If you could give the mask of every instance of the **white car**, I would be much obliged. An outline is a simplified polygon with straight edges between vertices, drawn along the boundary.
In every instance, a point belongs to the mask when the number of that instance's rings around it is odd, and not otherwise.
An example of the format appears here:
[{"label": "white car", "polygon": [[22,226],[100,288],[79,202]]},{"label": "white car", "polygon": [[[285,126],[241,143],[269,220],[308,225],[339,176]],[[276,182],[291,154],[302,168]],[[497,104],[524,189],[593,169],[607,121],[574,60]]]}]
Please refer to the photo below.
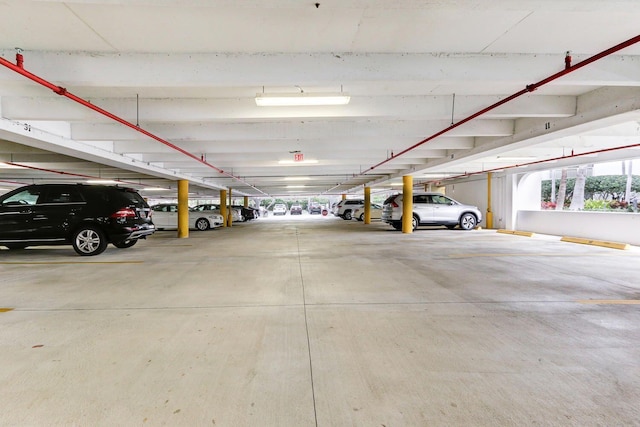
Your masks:
[{"label": "white car", "polygon": [[[176,230],[178,227],[178,205],[172,203],[168,204],[159,204],[151,207],[151,218],[157,230]],[[189,228],[201,231],[220,227],[224,224],[223,217],[219,214],[203,211],[195,211],[189,210]]]},{"label": "white car", "polygon": [[[193,211],[197,211],[205,213],[211,213],[220,214],[219,205],[211,204],[200,204],[190,209]],[[240,209],[231,208],[232,216],[232,222],[244,222],[245,220]],[[229,207],[227,207],[227,211],[229,211]]]},{"label": "white car", "polygon": [[[371,220],[380,220],[382,213],[382,206],[377,204],[371,204],[370,212]],[[351,215],[354,220],[360,221],[364,221],[364,217],[365,211],[364,206],[354,209]]]},{"label": "white car", "polygon": [[274,208],[273,209],[273,215],[285,215],[287,211],[286,205],[282,204],[275,204]]}]

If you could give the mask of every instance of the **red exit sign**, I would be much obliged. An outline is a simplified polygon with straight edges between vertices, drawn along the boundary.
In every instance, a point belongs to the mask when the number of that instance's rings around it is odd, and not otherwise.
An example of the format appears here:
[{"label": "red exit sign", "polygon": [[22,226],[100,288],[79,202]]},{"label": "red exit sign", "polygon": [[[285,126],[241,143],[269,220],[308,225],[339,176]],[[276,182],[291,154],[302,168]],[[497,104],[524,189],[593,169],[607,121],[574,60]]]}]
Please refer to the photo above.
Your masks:
[{"label": "red exit sign", "polygon": [[296,162],[300,162],[304,160],[304,156],[303,153],[295,153],[294,156],[294,161]]}]

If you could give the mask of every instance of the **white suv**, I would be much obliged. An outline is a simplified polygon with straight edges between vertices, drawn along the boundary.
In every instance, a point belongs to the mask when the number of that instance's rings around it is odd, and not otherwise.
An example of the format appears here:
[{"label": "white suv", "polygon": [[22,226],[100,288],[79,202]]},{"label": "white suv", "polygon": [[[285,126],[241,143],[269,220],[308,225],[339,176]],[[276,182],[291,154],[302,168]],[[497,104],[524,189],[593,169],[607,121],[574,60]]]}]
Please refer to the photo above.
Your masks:
[{"label": "white suv", "polygon": [[352,215],[355,210],[364,206],[364,199],[352,199],[350,200],[341,200],[336,206],[335,215],[340,217],[346,220],[352,220]]},{"label": "white suv", "polygon": [[[413,230],[417,229],[419,225],[442,225],[452,229],[459,225],[463,230],[470,230],[475,228],[482,220],[482,215],[479,209],[475,206],[465,205],[439,193],[413,193],[413,205],[412,226]],[[402,194],[397,194],[387,198],[384,203],[381,220],[391,225],[398,230],[402,230],[402,217],[403,211]]]},{"label": "white suv", "polygon": [[286,205],[282,204],[275,204],[273,210],[273,215],[285,215],[287,211]]}]

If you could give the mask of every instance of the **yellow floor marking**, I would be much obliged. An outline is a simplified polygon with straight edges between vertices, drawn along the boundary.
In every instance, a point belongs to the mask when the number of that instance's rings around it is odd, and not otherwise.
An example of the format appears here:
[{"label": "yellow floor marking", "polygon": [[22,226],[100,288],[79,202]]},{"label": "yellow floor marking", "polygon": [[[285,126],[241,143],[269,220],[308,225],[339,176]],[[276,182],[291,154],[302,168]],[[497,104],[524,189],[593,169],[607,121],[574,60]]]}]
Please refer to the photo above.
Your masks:
[{"label": "yellow floor marking", "polygon": [[0,312],[8,312],[14,310],[13,308],[1,308],[0,306]]},{"label": "yellow floor marking", "polygon": [[[462,258],[485,257],[576,257],[578,256],[582,257],[589,256],[608,256],[615,255],[619,256],[623,254],[611,254],[585,254],[563,253],[477,253],[475,254],[451,254],[447,256],[450,258]],[[633,256],[630,253],[629,256]]]},{"label": "yellow floor marking", "polygon": [[564,236],[560,240],[564,242],[567,242],[583,244],[599,246],[616,249],[626,250],[629,249],[630,245],[625,243],[615,242],[602,241],[583,238],[579,238]]},{"label": "yellow floor marking", "polygon": [[529,237],[535,236],[533,232],[520,231],[514,230],[498,229],[497,232],[498,233],[515,235]]},{"label": "yellow floor marking", "polygon": [[40,262],[36,261],[16,261],[14,262],[0,262],[0,265],[41,265],[62,264],[60,265],[69,264],[77,265],[80,264],[141,264],[145,261],[105,261],[101,262],[97,261],[79,261],[75,262],[69,261],[44,261]]},{"label": "yellow floor marking", "polygon": [[640,305],[640,300],[578,300],[577,302],[581,304],[609,304],[630,305]]}]

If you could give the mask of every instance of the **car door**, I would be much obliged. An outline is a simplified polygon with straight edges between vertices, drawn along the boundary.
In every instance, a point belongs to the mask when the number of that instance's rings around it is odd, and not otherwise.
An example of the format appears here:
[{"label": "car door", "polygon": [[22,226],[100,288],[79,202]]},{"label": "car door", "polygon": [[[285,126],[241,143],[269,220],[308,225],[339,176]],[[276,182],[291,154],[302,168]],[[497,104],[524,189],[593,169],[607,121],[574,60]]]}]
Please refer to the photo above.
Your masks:
[{"label": "car door", "polygon": [[432,203],[430,195],[413,195],[413,212],[417,214],[420,219],[420,223],[429,223],[433,222],[434,211],[434,207]]},{"label": "car door", "polygon": [[67,185],[51,185],[46,187],[45,191],[35,206],[32,220],[38,235],[45,239],[57,240],[69,237],[70,230],[82,220],[82,212],[86,204],[78,189]]},{"label": "car door", "polygon": [[458,214],[459,208],[457,204],[451,199],[443,195],[433,195],[432,199],[434,210],[433,209],[434,214],[433,218],[435,223],[440,223],[457,222],[458,218]]},{"label": "car door", "polygon": [[33,219],[38,201],[43,192],[42,188],[34,186],[35,187],[29,187],[7,195],[0,201],[0,240],[8,241],[13,240],[26,240],[35,238],[34,233],[35,225]]}]

